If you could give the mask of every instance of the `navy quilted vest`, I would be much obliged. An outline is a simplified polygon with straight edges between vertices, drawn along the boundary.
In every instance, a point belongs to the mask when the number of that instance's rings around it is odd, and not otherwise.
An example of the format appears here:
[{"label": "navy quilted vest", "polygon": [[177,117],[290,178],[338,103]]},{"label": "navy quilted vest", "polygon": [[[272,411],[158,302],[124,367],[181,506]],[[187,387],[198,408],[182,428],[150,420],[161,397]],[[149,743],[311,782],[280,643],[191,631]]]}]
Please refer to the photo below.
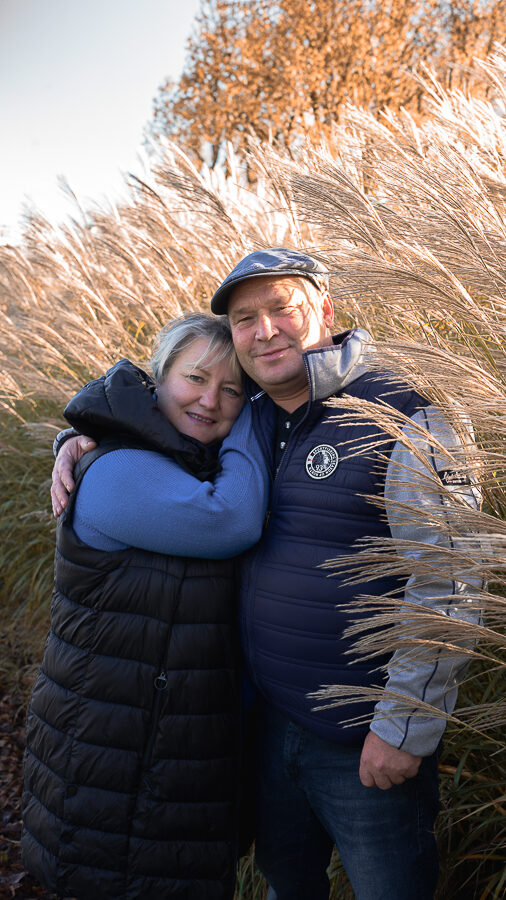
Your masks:
[{"label": "navy quilted vest", "polygon": [[[365,444],[380,432],[373,423],[362,418],[359,424],[331,422],[340,409],[312,401],[304,418],[290,435],[277,475],[274,479],[270,513],[262,540],[247,556],[242,581],[240,614],[242,645],[252,679],[265,699],[293,719],[322,737],[343,744],[360,744],[369,726],[342,727],[349,717],[370,712],[373,707],[359,704],[315,712],[316,701],[306,695],[324,685],[335,684],[359,686],[384,684],[381,673],[371,672],[369,662],[355,661],[347,653],[351,645],[341,636],[350,619],[356,594],[364,593],[378,595],[400,587],[393,579],[374,580],[358,587],[345,585],[345,575],[334,576],[318,567],[327,560],[349,553],[354,542],[365,536],[384,537],[390,533],[383,513],[362,495],[382,496],[386,466],[373,451],[352,455],[350,445]],[[350,395],[375,402],[382,399],[409,417],[426,402],[407,387],[393,389],[391,380],[367,372],[350,383],[339,396]],[[258,431],[272,467],[275,407],[262,392],[253,400]],[[392,441],[381,449],[387,453],[392,449]],[[347,609],[335,608],[344,603]]]}]

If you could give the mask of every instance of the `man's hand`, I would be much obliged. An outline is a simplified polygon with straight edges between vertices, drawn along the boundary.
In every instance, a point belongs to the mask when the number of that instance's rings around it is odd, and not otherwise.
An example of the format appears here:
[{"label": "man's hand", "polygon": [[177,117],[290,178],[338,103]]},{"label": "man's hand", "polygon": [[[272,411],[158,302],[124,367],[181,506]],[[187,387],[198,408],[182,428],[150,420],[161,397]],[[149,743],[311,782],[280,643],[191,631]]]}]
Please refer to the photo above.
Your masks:
[{"label": "man's hand", "polygon": [[53,470],[51,492],[52,507],[54,516],[58,517],[66,506],[68,501],[68,494],[74,489],[73,470],[75,465],[84,454],[97,446],[96,442],[83,434],[66,440],[58,455]]},{"label": "man's hand", "polygon": [[407,779],[414,777],[418,771],[422,757],[416,756],[394,747],[384,741],[370,730],[365,740],[361,756],[359,774],[362,783],[366,788],[375,786],[383,790],[387,790],[393,786],[401,784]]}]

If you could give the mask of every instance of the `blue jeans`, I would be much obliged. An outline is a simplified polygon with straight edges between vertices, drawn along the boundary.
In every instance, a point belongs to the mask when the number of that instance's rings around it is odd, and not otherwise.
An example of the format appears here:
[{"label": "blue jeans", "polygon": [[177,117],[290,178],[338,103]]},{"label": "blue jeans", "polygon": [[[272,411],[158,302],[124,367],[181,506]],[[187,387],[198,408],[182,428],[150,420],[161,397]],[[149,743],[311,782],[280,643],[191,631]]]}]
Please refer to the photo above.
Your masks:
[{"label": "blue jeans", "polygon": [[334,842],[358,900],[432,900],[438,876],[438,860],[433,828],[438,809],[437,755],[424,759],[416,777],[386,791],[362,786],[358,776],[361,747],[349,748],[321,739],[301,726],[290,721],[269,706],[263,712],[259,735],[259,760],[257,785],[256,860],[270,886],[268,900],[329,900],[329,882],[326,873]]}]

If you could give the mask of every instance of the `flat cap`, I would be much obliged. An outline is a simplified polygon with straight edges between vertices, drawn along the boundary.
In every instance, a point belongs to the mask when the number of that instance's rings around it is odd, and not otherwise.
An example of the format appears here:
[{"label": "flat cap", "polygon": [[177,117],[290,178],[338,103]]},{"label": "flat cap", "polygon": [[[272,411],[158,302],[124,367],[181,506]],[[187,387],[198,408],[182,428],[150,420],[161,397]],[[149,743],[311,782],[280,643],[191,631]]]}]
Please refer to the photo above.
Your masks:
[{"label": "flat cap", "polygon": [[300,251],[284,248],[272,248],[267,250],[255,251],[242,259],[226,278],[214,294],[211,300],[211,310],[214,314],[221,315],[227,313],[228,301],[230,293],[235,286],[243,281],[262,276],[293,275],[307,278],[320,288],[328,288],[329,282],[329,274],[325,266],[309,255]]}]

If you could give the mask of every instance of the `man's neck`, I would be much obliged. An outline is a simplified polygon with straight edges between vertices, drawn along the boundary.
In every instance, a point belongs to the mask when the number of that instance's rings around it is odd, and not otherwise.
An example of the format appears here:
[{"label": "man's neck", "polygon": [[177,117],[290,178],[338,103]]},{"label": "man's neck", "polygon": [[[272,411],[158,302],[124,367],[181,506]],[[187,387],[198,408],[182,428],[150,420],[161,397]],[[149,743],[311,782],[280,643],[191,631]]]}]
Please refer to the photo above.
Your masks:
[{"label": "man's neck", "polygon": [[276,405],[288,412],[292,412],[309,401],[309,389],[307,383],[303,388],[296,393],[283,391],[283,385],[270,386],[264,390]]}]

